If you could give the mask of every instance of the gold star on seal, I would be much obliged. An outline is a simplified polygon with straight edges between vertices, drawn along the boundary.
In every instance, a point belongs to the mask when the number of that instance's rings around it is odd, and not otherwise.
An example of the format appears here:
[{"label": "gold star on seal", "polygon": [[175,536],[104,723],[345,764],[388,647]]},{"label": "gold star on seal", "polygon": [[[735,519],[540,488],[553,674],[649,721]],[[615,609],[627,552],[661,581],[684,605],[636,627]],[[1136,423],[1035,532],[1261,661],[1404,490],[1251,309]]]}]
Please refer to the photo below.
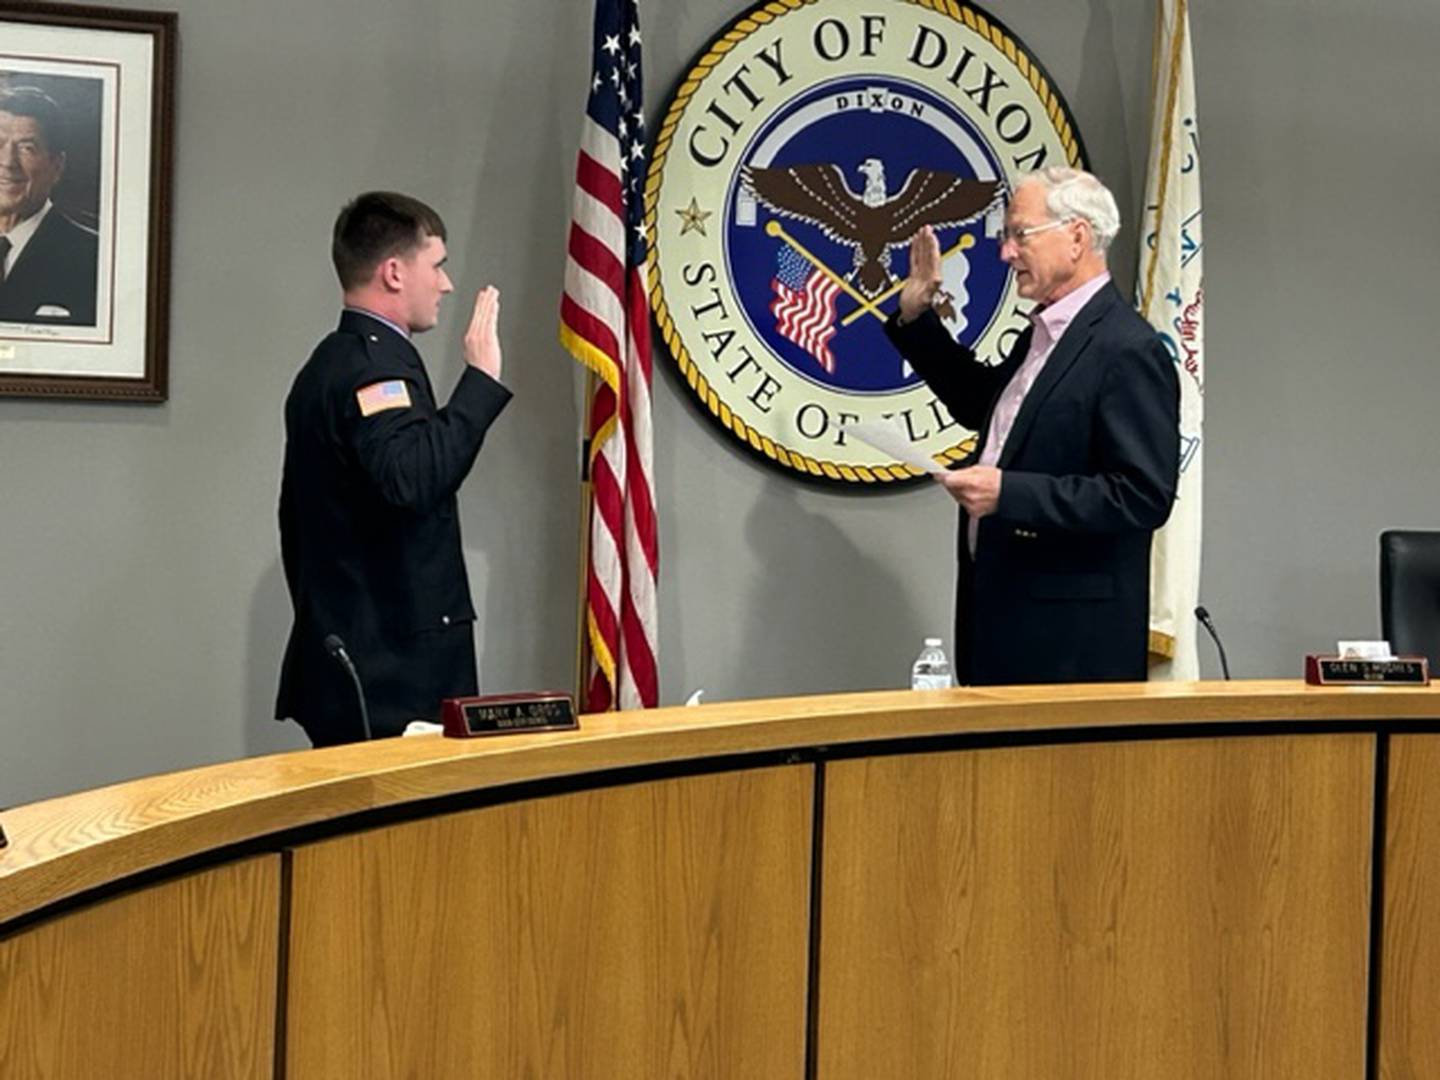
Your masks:
[{"label": "gold star on seal", "polygon": [[711,216],[713,212],[701,210],[696,199],[693,195],[688,208],[674,210],[682,219],[683,224],[681,232],[682,236],[693,230],[698,232],[703,236],[707,235],[705,224],[706,219]]}]

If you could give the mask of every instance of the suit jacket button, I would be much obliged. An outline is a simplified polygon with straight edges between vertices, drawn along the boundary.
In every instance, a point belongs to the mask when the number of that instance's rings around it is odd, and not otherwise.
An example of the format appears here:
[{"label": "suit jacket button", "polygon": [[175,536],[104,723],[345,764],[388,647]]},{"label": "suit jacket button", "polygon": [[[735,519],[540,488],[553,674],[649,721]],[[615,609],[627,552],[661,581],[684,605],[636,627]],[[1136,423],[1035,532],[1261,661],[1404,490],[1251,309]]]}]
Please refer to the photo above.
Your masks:
[{"label": "suit jacket button", "polygon": [[444,615],[441,619],[442,625],[447,626],[451,624],[451,619],[449,615]]}]

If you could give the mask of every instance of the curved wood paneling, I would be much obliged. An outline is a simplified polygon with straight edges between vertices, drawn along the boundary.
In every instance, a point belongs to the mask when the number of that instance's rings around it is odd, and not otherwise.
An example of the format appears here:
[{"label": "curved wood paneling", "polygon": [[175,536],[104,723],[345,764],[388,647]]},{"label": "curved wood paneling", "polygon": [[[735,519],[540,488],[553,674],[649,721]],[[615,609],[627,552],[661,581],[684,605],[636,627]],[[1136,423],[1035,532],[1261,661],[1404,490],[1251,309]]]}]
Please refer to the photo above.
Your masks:
[{"label": "curved wood paneling", "polygon": [[1226,683],[1050,686],[859,694],[742,702],[583,717],[582,731],[472,740],[421,737],[257,758],[150,778],[4,811],[2,819],[12,847],[0,853],[0,924],[85,890],[224,846],[365,810],[525,781],[574,776],[617,768],[797,748],[960,733],[1055,732],[1078,728],[1111,729],[1133,725],[1212,724],[1219,735],[1228,724],[1262,721],[1434,719],[1440,716],[1440,691],[1388,688],[1382,694],[1275,680]]},{"label": "curved wood paneling", "polygon": [[629,1077],[802,1078],[804,1058],[813,766],[792,766],[655,782],[498,806],[366,832],[301,848],[294,853],[288,1032],[288,1080],[336,1077]]},{"label": "curved wood paneling", "polygon": [[1382,964],[1380,1071],[1381,1080],[1426,1080],[1440,1075],[1440,735],[1393,736],[1390,745],[1389,793],[1387,802],[1386,875]]},{"label": "curved wood paneling", "polygon": [[[288,1076],[800,1077],[809,1055],[820,1077],[1363,1078],[1367,1035],[1385,1077],[1404,1080],[1440,1073],[1440,1047],[1429,1019],[1440,1009],[1440,858],[1440,693],[1426,689],[1351,690],[1268,683],[1001,688],[763,701],[583,718],[582,731],[467,741],[417,738],[254,759],[158,777],[0,812],[12,844],[0,857],[0,1077],[268,1077],[278,1055]],[[1389,746],[1384,863],[1374,874],[1377,745]],[[1376,924],[1371,895],[1384,897],[1383,953],[1376,983],[1366,962]],[[163,874],[197,856],[217,868],[165,881]]]},{"label": "curved wood paneling", "polygon": [[235,1080],[273,1075],[280,898],[279,856],[271,854],[185,877],[94,905],[0,940],[0,1076],[8,1080],[75,1080],[79,1078],[197,1078]]},{"label": "curved wood paneling", "polygon": [[840,762],[826,768],[818,1078],[1064,1077],[1070,1080],[1363,1077],[1374,737],[1349,735],[1014,748]]}]

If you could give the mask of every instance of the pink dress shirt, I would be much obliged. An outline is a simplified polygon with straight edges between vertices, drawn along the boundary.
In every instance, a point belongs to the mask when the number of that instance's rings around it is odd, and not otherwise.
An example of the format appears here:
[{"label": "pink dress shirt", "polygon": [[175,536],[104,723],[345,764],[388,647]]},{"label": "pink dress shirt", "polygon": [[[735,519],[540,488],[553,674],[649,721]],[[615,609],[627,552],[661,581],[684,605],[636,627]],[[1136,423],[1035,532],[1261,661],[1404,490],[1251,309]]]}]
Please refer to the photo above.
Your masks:
[{"label": "pink dress shirt", "polygon": [[[1095,277],[1053,304],[1039,306],[1030,315],[1033,332],[1031,342],[1025,359],[1002,391],[991,414],[984,448],[977,464],[983,466],[996,466],[1025,399],[1053,350],[1077,314],[1112,279],[1107,271]],[[972,517],[968,523],[967,539],[971,556],[976,552],[979,521]]]}]

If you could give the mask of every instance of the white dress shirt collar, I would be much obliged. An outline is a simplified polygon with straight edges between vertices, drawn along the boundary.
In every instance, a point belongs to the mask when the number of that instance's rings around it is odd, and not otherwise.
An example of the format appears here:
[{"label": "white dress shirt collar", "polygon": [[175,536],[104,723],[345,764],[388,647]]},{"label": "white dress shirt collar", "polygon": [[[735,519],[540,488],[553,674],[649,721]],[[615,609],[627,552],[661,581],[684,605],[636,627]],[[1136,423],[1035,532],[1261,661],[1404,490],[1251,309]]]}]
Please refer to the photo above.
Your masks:
[{"label": "white dress shirt collar", "polygon": [[5,258],[2,276],[8,276],[23,250],[36,231],[43,220],[52,208],[52,203],[48,198],[39,211],[12,228],[8,233],[4,234],[10,240],[10,249]]}]

